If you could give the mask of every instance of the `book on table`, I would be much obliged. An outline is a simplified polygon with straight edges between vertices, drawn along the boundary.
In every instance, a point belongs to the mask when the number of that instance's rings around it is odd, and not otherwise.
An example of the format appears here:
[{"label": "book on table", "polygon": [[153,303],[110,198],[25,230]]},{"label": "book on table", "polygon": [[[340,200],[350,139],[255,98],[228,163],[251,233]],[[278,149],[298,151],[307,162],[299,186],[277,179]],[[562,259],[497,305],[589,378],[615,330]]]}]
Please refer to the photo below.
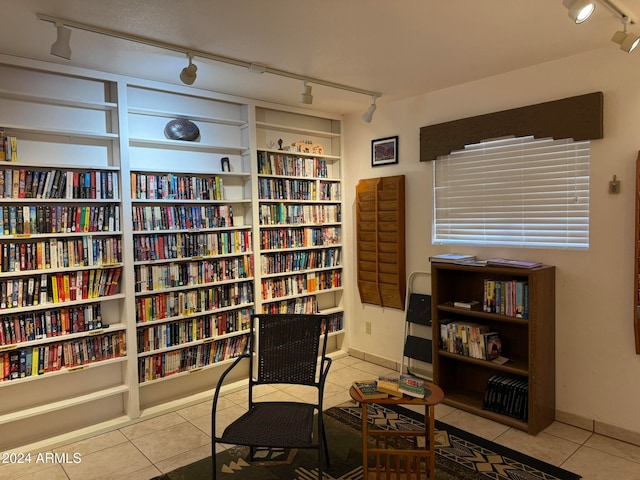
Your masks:
[{"label": "book on table", "polygon": [[362,380],[354,381],[352,385],[353,387],[362,399],[367,400],[381,399],[388,398],[389,394],[378,389],[377,382],[374,378],[370,380]]},{"label": "book on table", "polygon": [[382,375],[378,377],[377,384],[377,389],[394,397],[402,397],[403,395],[399,388],[400,376],[391,374],[392,375]]},{"label": "book on table", "polygon": [[399,390],[403,393],[413,397],[422,398],[425,396],[425,380],[411,375],[401,374],[399,384]]}]

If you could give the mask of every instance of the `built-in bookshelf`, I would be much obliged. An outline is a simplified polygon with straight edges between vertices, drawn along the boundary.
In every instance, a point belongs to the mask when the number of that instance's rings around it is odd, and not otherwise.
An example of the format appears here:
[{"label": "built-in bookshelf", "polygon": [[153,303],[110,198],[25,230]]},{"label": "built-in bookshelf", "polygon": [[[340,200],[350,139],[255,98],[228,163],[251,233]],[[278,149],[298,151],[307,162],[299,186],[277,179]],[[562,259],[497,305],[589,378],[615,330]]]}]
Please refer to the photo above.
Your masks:
[{"label": "built-in bookshelf", "polygon": [[[137,360],[137,377],[140,387],[140,403],[143,408],[198,391],[222,371],[198,377],[193,375],[224,365],[245,351],[250,318],[254,310],[254,278],[252,199],[250,153],[247,143],[247,108],[239,104],[151,89],[128,86],[128,107],[132,233],[134,250],[134,283]],[[201,136],[194,141],[172,140],[165,137],[165,124],[175,118],[189,119],[197,126]]]},{"label": "built-in bookshelf", "polygon": [[257,150],[257,217],[259,240],[259,299],[260,311],[270,313],[321,313],[329,315],[329,334],[344,331],[342,247],[343,240],[342,221],[342,192],[340,156],[340,121],[264,108],[256,108]]},{"label": "built-in bookshelf", "polygon": [[0,126],[5,160],[0,163],[0,379],[0,424],[4,433],[2,446],[25,443],[59,432],[61,410],[65,411],[66,429],[83,426],[81,418],[90,416],[94,422],[121,414],[127,387],[126,374],[127,351],[124,291],[122,286],[123,242],[117,119],[117,85],[113,82],[0,65]]},{"label": "built-in bookshelf", "polygon": [[[434,380],[446,393],[445,403],[453,406],[525,431],[535,435],[555,420],[555,266],[545,266],[526,268],[463,265],[431,262],[432,285],[433,357]],[[517,385],[522,404],[519,408],[497,404],[492,396],[496,383],[507,386]],[[494,359],[487,346],[473,344],[484,340],[483,334],[489,340],[499,339],[500,358]],[[517,295],[518,285],[522,287],[522,309],[507,307],[518,305]],[[477,307],[466,306],[477,301]]]},{"label": "built-in bookshelf", "polygon": [[[258,108],[254,101],[188,88],[32,61],[16,62],[0,54],[0,133],[6,140],[5,160],[0,160],[0,397],[1,450],[32,444],[48,437],[66,441],[68,432],[103,431],[145,415],[151,415],[206,398],[225,368],[247,348],[249,320],[254,312],[279,311],[318,312],[329,316],[326,328],[336,349],[344,337],[341,204],[340,119],[298,113],[299,109]],[[170,139],[165,133],[166,124],[176,119],[189,120],[199,128],[199,136],[192,141]],[[258,159],[271,154],[296,158],[284,167],[305,169],[258,173]],[[239,368],[229,382],[243,381],[248,369]]]}]

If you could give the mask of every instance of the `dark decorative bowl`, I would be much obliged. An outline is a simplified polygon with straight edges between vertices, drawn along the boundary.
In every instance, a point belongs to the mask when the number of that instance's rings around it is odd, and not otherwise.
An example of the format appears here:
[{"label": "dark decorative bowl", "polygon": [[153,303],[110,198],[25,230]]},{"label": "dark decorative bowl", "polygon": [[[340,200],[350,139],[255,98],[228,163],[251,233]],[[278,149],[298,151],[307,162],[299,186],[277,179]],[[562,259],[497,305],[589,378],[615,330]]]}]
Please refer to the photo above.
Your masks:
[{"label": "dark decorative bowl", "polygon": [[200,135],[200,131],[196,124],[186,119],[175,119],[168,122],[165,127],[164,132],[166,137],[173,140],[190,141],[194,141],[198,139]]}]

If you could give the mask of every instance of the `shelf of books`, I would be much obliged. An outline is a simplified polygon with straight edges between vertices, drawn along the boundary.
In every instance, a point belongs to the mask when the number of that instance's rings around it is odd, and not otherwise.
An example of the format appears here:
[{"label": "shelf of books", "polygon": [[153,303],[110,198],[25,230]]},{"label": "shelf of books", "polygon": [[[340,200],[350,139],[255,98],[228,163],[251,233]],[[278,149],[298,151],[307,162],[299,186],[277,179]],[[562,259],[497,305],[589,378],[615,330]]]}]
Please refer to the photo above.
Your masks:
[{"label": "shelf of books", "polygon": [[555,266],[543,266],[524,268],[432,262],[433,329],[434,341],[434,380],[446,393],[445,403],[534,434],[549,425],[555,417]]},{"label": "shelf of books", "polygon": [[[260,256],[256,264],[259,271],[259,311],[271,313],[320,313],[329,315],[328,334],[334,337],[344,331],[343,279],[342,260],[342,191],[340,157],[340,121],[295,113],[256,108],[257,152],[257,216]],[[342,341],[336,338],[335,348]]]},{"label": "shelf of books", "polygon": [[[140,404],[142,409],[211,388],[222,369],[216,369],[243,353],[247,347],[249,322],[254,309],[254,276],[251,173],[250,154],[245,136],[247,110],[244,105],[129,86],[128,93],[130,106],[128,110],[131,201],[136,322],[137,376],[140,387]],[[189,119],[198,129],[199,135],[191,140],[169,138],[168,124],[175,118]]]},{"label": "shelf of books", "polygon": [[[117,86],[113,82],[28,69],[0,64],[0,135],[2,139],[0,151],[0,337],[0,424],[4,433],[0,448],[20,444],[123,414],[124,397],[128,390],[125,371],[127,358],[126,325],[122,318],[125,294],[122,287],[123,259],[123,236],[121,215],[120,166],[116,110],[118,102]],[[59,420],[62,409],[65,422]]]}]

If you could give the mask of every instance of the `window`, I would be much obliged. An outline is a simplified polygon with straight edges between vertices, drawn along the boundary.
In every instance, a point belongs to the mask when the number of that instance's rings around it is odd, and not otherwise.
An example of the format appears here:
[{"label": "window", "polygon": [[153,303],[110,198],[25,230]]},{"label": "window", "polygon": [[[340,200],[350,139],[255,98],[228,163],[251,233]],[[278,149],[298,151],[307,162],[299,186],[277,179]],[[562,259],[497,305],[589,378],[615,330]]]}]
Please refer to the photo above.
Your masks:
[{"label": "window", "polygon": [[570,139],[557,140],[522,137],[493,140],[466,146],[464,150],[454,152],[433,162],[434,194],[433,244],[498,245],[536,247],[587,248],[589,244],[589,175],[590,141],[575,142]]}]

